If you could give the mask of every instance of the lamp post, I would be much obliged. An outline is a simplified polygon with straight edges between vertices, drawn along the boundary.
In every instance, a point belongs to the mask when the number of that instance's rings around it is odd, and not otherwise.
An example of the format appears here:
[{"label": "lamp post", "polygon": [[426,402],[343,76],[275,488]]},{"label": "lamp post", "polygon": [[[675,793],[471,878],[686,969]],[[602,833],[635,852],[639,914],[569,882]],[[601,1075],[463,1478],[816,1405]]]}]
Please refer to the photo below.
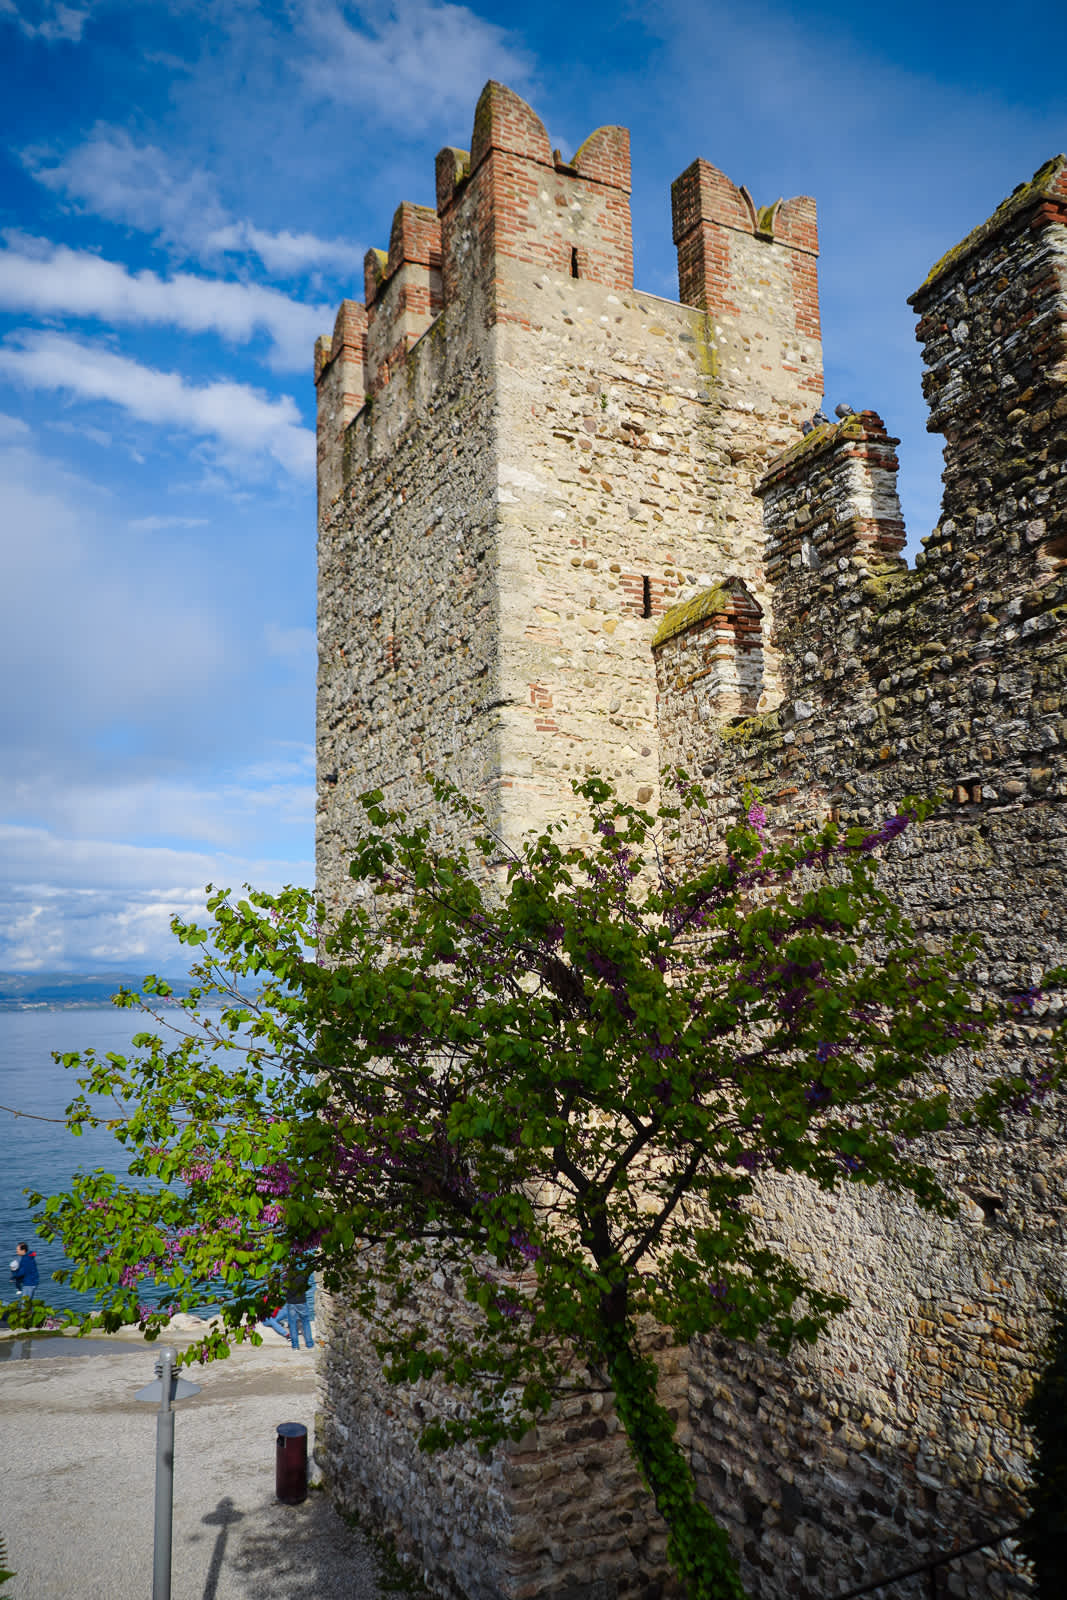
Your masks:
[{"label": "lamp post", "polygon": [[200,1393],[200,1386],[178,1376],[175,1367],[177,1353],[172,1347],[162,1347],[155,1363],[156,1380],[137,1392],[135,1399],[149,1403],[159,1399],[160,1407],[157,1417],[153,1574],[152,1600],[170,1600],[171,1592],[173,1489],[174,1434],[173,1401]]}]

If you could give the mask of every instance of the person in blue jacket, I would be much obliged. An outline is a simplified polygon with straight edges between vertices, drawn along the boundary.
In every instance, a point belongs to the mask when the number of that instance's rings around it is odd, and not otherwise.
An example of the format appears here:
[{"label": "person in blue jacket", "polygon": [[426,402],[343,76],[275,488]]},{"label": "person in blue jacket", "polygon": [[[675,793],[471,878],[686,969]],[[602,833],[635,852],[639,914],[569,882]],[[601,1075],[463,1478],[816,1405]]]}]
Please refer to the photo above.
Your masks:
[{"label": "person in blue jacket", "polygon": [[299,1259],[294,1259],[289,1272],[287,1287],[286,1313],[292,1349],[299,1349],[299,1332],[303,1332],[306,1348],[314,1348],[308,1300],[308,1293],[311,1281],[311,1275]]},{"label": "person in blue jacket", "polygon": [[31,1251],[25,1241],[18,1243],[16,1247],[16,1259],[12,1262],[11,1275],[17,1296],[24,1296],[32,1300],[39,1281],[39,1275],[35,1252]]}]

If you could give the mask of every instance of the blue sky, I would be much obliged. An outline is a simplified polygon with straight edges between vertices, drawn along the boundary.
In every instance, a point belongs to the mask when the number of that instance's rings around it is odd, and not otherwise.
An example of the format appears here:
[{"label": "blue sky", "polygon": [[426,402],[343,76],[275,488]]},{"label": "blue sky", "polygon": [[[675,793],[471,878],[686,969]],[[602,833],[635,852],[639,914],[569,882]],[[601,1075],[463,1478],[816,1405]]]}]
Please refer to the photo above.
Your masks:
[{"label": "blue sky", "polygon": [[901,488],[913,543],[938,517],[940,444],[926,432],[913,316],[904,302],[933,261],[1051,155],[1067,147],[1063,11],[1050,4],[899,3],[889,8],[703,4],[468,6],[425,0],[359,5],[330,1],[0,0],[0,628],[0,970],[181,970],[168,919],[201,906],[204,883],[311,881],[313,821],[314,623],[313,342],[344,294],[361,297],[364,249],[385,244],[398,201],[433,202],[433,156],[443,144],[468,145],[474,103],[485,79],[497,76],[530,100],[565,153],[603,122],[633,130],[636,282],[654,294],[677,295],[668,184],[697,155],[708,157],[763,203],[806,191],[819,199],[827,402],[875,407],[903,440]]}]

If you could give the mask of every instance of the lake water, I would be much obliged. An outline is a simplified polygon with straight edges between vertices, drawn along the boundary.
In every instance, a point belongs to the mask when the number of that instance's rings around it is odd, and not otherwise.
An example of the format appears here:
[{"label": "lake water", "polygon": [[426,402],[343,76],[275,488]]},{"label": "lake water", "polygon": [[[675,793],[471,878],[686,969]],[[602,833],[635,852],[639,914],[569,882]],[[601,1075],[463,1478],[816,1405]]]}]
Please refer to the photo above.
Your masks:
[{"label": "lake water", "polygon": [[58,1245],[36,1238],[24,1189],[33,1188],[46,1195],[66,1190],[76,1170],[100,1168],[124,1175],[129,1161],[125,1151],[109,1132],[98,1128],[73,1137],[61,1122],[66,1107],[78,1091],[75,1073],[53,1062],[51,1052],[95,1048],[129,1054],[130,1039],[149,1024],[142,1014],[104,1006],[56,1010],[40,1009],[0,1012],[0,1104],[24,1114],[15,1118],[8,1109],[0,1111],[0,1302],[10,1299],[8,1262],[14,1258],[16,1242],[25,1239],[36,1252],[41,1278],[38,1295],[63,1308],[84,1311],[91,1307],[91,1298],[49,1281],[51,1272],[67,1263]]}]

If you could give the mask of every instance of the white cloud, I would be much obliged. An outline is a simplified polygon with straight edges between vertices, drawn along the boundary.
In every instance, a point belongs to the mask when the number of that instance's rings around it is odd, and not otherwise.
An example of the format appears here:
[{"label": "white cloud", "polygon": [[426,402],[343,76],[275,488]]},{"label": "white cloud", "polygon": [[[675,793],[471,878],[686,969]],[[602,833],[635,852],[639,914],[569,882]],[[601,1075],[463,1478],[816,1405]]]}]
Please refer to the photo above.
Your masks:
[{"label": "white cloud", "polygon": [[445,120],[463,119],[467,125],[477,97],[487,78],[496,78],[521,87],[531,76],[532,62],[513,32],[481,17],[464,5],[423,0],[393,0],[349,8],[332,0],[310,0],[302,13],[312,50],[301,66],[306,82],[315,92],[373,113],[381,124],[417,131]]},{"label": "white cloud", "polygon": [[[65,420],[53,420],[50,425],[55,430],[73,437],[88,439],[104,449],[111,449],[115,441],[112,433],[84,422],[76,423]],[[134,451],[134,459],[141,459]]]},{"label": "white cloud", "polygon": [[18,3],[14,0],[0,0],[0,17],[9,16],[26,37],[40,39],[48,43],[80,41],[86,23],[93,11],[93,5],[71,6],[60,0],[45,0],[41,3]]},{"label": "white cloud", "polygon": [[91,971],[99,967],[124,970],[132,967],[140,977],[150,970],[161,970],[176,974],[187,969],[191,962],[170,930],[171,917],[178,915],[189,921],[205,922],[203,889],[122,895],[112,890],[61,891],[53,886],[37,885],[27,891],[0,886],[0,968],[15,972]]},{"label": "white cloud", "polygon": [[[304,742],[274,738],[254,744],[255,762],[235,758],[232,727],[221,745],[203,725],[240,721],[249,711],[240,686],[243,675],[263,681],[262,622],[242,615],[248,592],[226,593],[203,569],[178,562],[164,540],[149,542],[120,517],[107,494],[29,446],[18,427],[10,444],[0,445],[1,525],[17,533],[0,544],[0,680],[9,685],[0,716],[0,967],[34,970],[57,966],[84,970],[103,964],[182,965],[167,926],[174,911],[195,914],[207,881],[272,886],[313,880],[306,856],[314,808],[314,751]],[[202,520],[162,514],[160,523]]]},{"label": "white cloud", "polygon": [[[30,771],[0,775],[0,812],[10,818],[31,818],[64,841],[71,851],[88,843],[95,850],[106,844],[142,850],[147,840],[182,839],[187,844],[173,854],[184,858],[194,843],[240,854],[256,847],[256,842],[282,834],[292,849],[293,827],[306,837],[314,823],[314,755],[306,753],[302,761],[265,761],[213,782],[182,780],[156,774],[126,776],[120,772],[97,778],[64,772],[41,761]],[[28,874],[20,872],[17,855],[6,860],[4,873],[18,881],[45,879],[51,874],[31,852]],[[142,882],[170,881],[155,865]]]},{"label": "white cloud", "polygon": [[0,825],[0,847],[14,864],[11,877],[0,885],[0,969],[9,971],[90,970],[101,967],[177,973],[187,970],[196,954],[177,942],[170,928],[171,917],[207,924],[204,889],[208,883],[238,891],[247,883],[271,893],[287,883],[312,884],[313,868],[311,861],[290,861],[68,841],[41,830]]},{"label": "white cloud", "polygon": [[173,528],[187,528],[207,525],[208,518],[178,515],[150,515],[130,520],[127,525],[133,531],[149,533],[163,531]]},{"label": "white cloud", "polygon": [[246,221],[235,221],[214,229],[205,236],[200,247],[204,257],[226,254],[256,255],[268,271],[282,277],[300,276],[312,269],[331,269],[342,272],[362,272],[364,251],[354,244],[341,240],[324,240],[308,232],[294,233],[286,229],[273,234]]},{"label": "white cloud", "polygon": [[142,422],[179,428],[214,440],[225,449],[229,463],[238,468],[243,458],[267,452],[287,471],[302,479],[314,471],[315,435],[302,425],[299,410],[290,395],[271,400],[249,386],[223,381],[198,386],[186,382],[179,374],[159,371],[103,348],[52,332],[26,332],[0,351],[0,372],[30,387],[66,391],[82,399],[111,402]]},{"label": "white cloud", "polygon": [[233,342],[246,342],[262,329],[273,341],[272,365],[290,370],[309,368],[315,339],[333,324],[333,307],[302,304],[271,288],[178,274],[166,280],[148,270],[133,274],[122,265],[92,254],[6,232],[9,249],[0,252],[0,306],[47,316],[101,318],[113,323],[172,325],[191,332],[214,332]]},{"label": "white cloud", "polygon": [[0,413],[0,444],[5,444],[15,440],[28,440],[31,431],[28,425],[23,419]]},{"label": "white cloud", "polygon": [[158,236],[183,252],[208,260],[234,255],[258,257],[268,271],[281,276],[297,276],[314,269],[361,273],[363,250],[350,241],[320,238],[308,232],[270,231],[233,216],[219,199],[215,180],[204,171],[178,169],[164,151],[153,145],[137,145],[125,131],[102,126],[87,141],[57,160],[48,152],[37,149],[25,150],[22,159],[32,175],[46,186],[69,197],[80,209]]}]

